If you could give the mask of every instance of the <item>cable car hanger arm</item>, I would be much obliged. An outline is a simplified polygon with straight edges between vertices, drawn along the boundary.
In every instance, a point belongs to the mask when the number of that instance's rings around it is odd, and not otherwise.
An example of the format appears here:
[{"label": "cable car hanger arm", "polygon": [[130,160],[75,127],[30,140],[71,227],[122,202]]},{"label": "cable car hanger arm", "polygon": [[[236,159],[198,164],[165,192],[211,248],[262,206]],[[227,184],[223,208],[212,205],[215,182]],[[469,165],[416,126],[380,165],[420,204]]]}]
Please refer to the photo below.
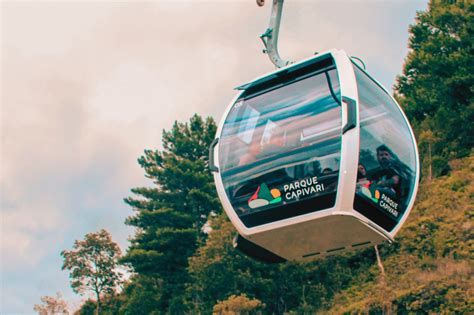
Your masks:
[{"label": "cable car hanger arm", "polygon": [[[265,47],[266,48],[262,51],[267,54],[272,62],[277,68],[281,68],[293,63],[292,61],[284,60],[280,57],[278,50],[278,39],[284,0],[272,0],[272,8],[269,26],[267,29],[260,37]],[[365,70],[366,66],[363,60],[355,56],[351,56],[350,58],[360,62],[363,69]],[[261,7],[265,4],[265,0],[256,0],[257,5]]]},{"label": "cable car hanger arm", "polygon": [[[281,58],[278,52],[278,40],[283,4],[284,0],[273,0],[271,13],[269,26],[267,29],[260,37],[265,47],[266,48],[262,51],[267,54],[274,65],[278,68],[284,67],[292,62],[285,60]],[[257,4],[260,6],[263,6],[265,0],[257,0]]]}]

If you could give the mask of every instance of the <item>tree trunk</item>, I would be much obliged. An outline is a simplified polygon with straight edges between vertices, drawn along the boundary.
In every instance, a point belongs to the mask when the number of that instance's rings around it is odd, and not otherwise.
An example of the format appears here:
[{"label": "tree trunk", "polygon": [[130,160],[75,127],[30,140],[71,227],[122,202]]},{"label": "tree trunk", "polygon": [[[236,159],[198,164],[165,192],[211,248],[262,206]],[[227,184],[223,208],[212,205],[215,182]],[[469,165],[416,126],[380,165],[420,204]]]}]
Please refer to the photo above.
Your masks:
[{"label": "tree trunk", "polygon": [[376,244],[374,247],[376,253],[377,261],[378,266],[380,271],[379,285],[380,287],[379,294],[381,294],[381,301],[383,310],[383,314],[387,315],[391,315],[392,313],[392,300],[390,296],[390,290],[387,285],[386,278],[386,276],[383,264],[378,250],[378,246]]},{"label": "tree trunk", "polygon": [[428,181],[431,182],[432,180],[432,160],[431,145],[431,141],[428,145],[429,166],[428,175]]},{"label": "tree trunk", "polygon": [[102,306],[101,303],[100,296],[99,292],[96,292],[97,302],[97,306],[96,311],[97,309],[97,315],[100,315],[101,314],[101,310]]}]

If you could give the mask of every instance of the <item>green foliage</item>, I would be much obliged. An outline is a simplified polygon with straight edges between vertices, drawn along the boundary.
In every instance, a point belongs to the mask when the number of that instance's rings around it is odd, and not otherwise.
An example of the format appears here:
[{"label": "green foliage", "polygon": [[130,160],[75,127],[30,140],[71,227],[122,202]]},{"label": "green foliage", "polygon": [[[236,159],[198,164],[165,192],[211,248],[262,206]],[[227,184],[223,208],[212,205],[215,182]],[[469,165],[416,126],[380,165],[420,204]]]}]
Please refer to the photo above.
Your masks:
[{"label": "green foliage", "polygon": [[232,295],[225,301],[219,301],[213,308],[213,314],[224,315],[242,315],[261,314],[261,311],[266,307],[263,303],[257,299],[250,299],[244,294],[238,295],[240,296]]},{"label": "green foliage", "polygon": [[94,315],[96,314],[97,304],[96,302],[91,300],[87,300],[82,304],[80,309],[74,313],[76,314],[74,315]]},{"label": "green foliage", "polygon": [[[101,308],[101,313],[99,314],[106,315],[117,315],[122,314],[120,309],[123,303],[125,297],[122,293],[118,295],[109,295],[103,298]],[[97,302],[93,300],[87,300],[81,305],[80,309],[75,312],[75,315],[97,315]]]},{"label": "green foliage", "polygon": [[113,241],[110,234],[103,229],[98,232],[86,234],[84,240],[76,240],[72,251],[65,250],[60,253],[64,259],[62,270],[66,269],[70,271],[71,286],[74,292],[84,294],[89,291],[95,294],[97,301],[97,312],[101,313],[101,300],[103,295],[109,295],[114,293],[116,289],[122,282],[122,273],[118,270],[121,253],[120,247]]},{"label": "green foliage", "polygon": [[120,309],[120,314],[135,314],[139,315],[152,314],[158,310],[160,310],[160,302],[163,283],[162,279],[157,279],[153,277],[149,277],[138,275],[133,277],[130,282],[126,284],[123,293],[122,293],[126,298]]},{"label": "green foliage", "polygon": [[194,253],[199,243],[205,239],[202,228],[211,212],[219,213],[220,209],[211,175],[208,169],[208,148],[216,133],[216,125],[210,117],[206,121],[196,115],[187,123],[175,123],[170,131],[163,131],[163,150],[146,150],[144,155],[137,160],[145,172],[145,176],[153,181],[154,186],[131,189],[135,196],[124,199],[136,213],[127,219],[126,223],[137,228],[135,235],[131,240],[131,245],[123,261],[131,265],[138,276],[133,279],[127,290],[128,299],[123,309],[130,313],[146,313],[153,310],[167,311],[173,313],[181,313],[185,311],[183,301],[185,285],[189,280],[186,268],[188,264],[188,257]]},{"label": "green foliage", "polygon": [[470,289],[466,279],[459,278],[446,280],[433,281],[421,286],[413,291],[399,297],[394,303],[398,312],[405,314],[430,314],[434,313],[441,314],[468,314],[474,311],[472,297],[470,301],[466,298],[466,290]]},{"label": "green foliage", "polygon": [[[473,131],[469,127],[474,120],[474,104],[473,100],[474,88],[474,63],[472,59],[474,52],[474,4],[470,1],[430,1],[428,10],[417,14],[416,23],[410,27],[411,36],[409,43],[411,50],[406,59],[403,75],[399,77],[396,87],[398,99],[403,106],[409,119],[415,128],[417,135],[424,131],[431,131],[431,138],[420,135],[419,139],[421,152],[425,158],[423,162],[432,164],[434,175],[444,174],[448,168],[447,162],[452,158],[467,156],[473,147]],[[433,155],[433,160],[428,162],[428,144],[432,145]]]}]

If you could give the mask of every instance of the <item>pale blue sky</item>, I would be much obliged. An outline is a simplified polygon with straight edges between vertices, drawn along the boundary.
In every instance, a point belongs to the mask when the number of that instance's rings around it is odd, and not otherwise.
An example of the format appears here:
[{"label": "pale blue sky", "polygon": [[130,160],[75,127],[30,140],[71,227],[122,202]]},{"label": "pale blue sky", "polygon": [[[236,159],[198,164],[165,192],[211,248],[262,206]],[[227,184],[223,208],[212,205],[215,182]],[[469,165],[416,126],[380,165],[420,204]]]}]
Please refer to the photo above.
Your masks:
[{"label": "pale blue sky", "polygon": [[[133,186],[148,185],[136,161],[145,148],[159,149],[161,130],[170,128],[174,120],[185,121],[195,113],[219,119],[234,93],[233,88],[273,69],[267,57],[261,53],[262,45],[258,37],[267,27],[271,7],[258,8],[253,0],[243,1],[117,2],[2,2],[1,153],[1,288],[0,314],[32,313],[34,304],[40,302],[40,297],[60,292],[77,307],[80,298],[69,289],[68,273],[61,271],[60,251],[71,247],[75,239],[81,239],[86,233],[106,228],[125,251],[127,238],[134,231],[122,223],[133,211],[121,201]],[[385,85],[391,87],[407,53],[408,25],[413,22],[416,11],[425,9],[427,1],[298,1],[286,0],[280,37],[280,52],[283,58],[297,60],[331,48],[340,48],[365,60],[369,72]]]}]

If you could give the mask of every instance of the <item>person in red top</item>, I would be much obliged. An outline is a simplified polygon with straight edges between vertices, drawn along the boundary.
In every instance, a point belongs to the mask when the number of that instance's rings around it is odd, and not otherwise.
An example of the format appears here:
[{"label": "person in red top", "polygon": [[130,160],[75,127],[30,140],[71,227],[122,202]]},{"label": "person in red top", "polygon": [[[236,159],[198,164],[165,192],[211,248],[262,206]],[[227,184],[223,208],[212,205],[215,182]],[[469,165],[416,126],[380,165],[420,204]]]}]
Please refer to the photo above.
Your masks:
[{"label": "person in red top", "polygon": [[367,176],[367,171],[365,165],[361,163],[360,162],[358,166],[357,181],[357,188],[359,189],[362,187],[369,188],[371,183]]}]

